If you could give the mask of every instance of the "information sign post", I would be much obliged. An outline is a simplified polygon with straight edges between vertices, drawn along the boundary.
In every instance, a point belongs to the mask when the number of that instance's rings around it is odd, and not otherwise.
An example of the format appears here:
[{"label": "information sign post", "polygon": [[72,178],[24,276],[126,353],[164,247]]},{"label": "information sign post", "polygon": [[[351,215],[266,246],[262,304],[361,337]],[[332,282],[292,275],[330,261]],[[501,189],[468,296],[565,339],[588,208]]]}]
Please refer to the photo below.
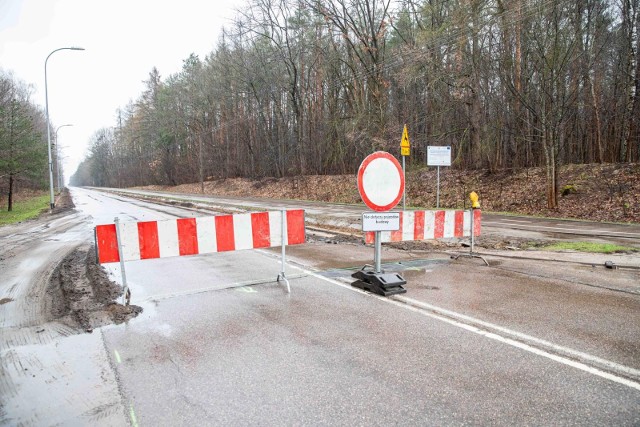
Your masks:
[{"label": "information sign post", "polygon": [[451,146],[427,146],[427,166],[437,166],[437,193],[436,208],[439,208],[440,192],[440,166],[451,166]]}]

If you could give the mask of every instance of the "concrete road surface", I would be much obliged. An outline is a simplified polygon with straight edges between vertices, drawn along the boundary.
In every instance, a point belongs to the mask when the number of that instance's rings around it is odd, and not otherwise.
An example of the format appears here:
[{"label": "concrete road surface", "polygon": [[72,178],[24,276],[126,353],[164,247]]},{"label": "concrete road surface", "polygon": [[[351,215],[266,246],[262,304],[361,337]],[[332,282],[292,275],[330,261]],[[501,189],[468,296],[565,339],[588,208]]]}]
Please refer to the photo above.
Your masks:
[{"label": "concrete road surface", "polygon": [[[288,248],[287,276],[291,283],[291,294],[274,280],[280,270],[279,250],[255,250],[130,262],[126,267],[133,302],[145,310],[126,324],[102,327],[90,334],[50,331],[50,324],[26,324],[19,321],[20,313],[7,307],[27,297],[18,295],[0,308],[4,320],[2,336],[24,334],[32,339],[1,339],[2,381],[2,424],[10,425],[96,424],[115,425],[446,425],[475,424],[510,425],[636,425],[640,424],[640,276],[635,268],[611,270],[597,264],[489,257],[489,268],[479,258],[451,258],[448,254],[383,248],[384,269],[400,272],[407,280],[407,293],[386,299],[350,287],[352,271],[372,262],[373,250],[365,245],[312,238],[308,244]],[[111,222],[116,215],[130,221],[194,215],[166,207],[157,210],[138,201],[133,204],[92,191],[74,190],[80,230],[90,231],[92,224]],[[119,266],[106,266],[113,279],[120,280]],[[38,370],[34,379],[24,373],[25,362]],[[22,262],[11,265],[12,270],[28,264],[29,255],[20,255]],[[65,240],[70,235],[62,229],[54,238]],[[0,298],[10,289],[2,283]],[[42,241],[31,247],[46,249]]]}]

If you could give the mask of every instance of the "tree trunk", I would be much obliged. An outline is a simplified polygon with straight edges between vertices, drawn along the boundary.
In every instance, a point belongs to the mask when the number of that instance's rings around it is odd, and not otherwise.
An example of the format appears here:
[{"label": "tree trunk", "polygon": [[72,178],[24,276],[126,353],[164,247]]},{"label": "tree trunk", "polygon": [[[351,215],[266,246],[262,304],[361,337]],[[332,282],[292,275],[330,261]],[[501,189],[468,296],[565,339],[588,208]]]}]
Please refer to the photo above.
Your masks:
[{"label": "tree trunk", "polygon": [[12,212],[13,202],[13,190],[14,178],[13,173],[9,173],[9,180],[8,201],[8,212]]},{"label": "tree trunk", "polygon": [[557,180],[558,176],[557,171],[557,160],[555,144],[555,138],[556,138],[554,130],[550,128],[549,124],[546,118],[543,118],[542,130],[543,134],[543,144],[545,157],[547,198],[547,207],[550,209],[556,209],[558,200],[557,197]]},{"label": "tree trunk", "polygon": [[[594,79],[590,79],[590,88],[591,92],[592,104],[594,110],[595,120],[595,124],[596,128],[595,131],[596,145],[598,153],[598,163],[604,163],[604,148],[602,143],[601,132],[601,121],[598,100],[596,92],[594,85]],[[595,80],[597,81],[597,75]]]},{"label": "tree trunk", "polygon": [[[625,157],[627,162],[631,163],[637,160],[640,156],[640,119],[638,118],[640,115],[640,44],[640,11],[637,11],[635,24],[636,28],[636,36],[635,63],[634,78],[633,82],[634,86],[631,113],[629,120],[629,129],[627,134],[626,149],[626,153]],[[636,151],[634,157],[634,145]]]},{"label": "tree trunk", "polygon": [[547,198],[547,207],[550,209],[557,209],[557,177],[558,177],[554,151],[552,147],[545,145],[546,176]]}]

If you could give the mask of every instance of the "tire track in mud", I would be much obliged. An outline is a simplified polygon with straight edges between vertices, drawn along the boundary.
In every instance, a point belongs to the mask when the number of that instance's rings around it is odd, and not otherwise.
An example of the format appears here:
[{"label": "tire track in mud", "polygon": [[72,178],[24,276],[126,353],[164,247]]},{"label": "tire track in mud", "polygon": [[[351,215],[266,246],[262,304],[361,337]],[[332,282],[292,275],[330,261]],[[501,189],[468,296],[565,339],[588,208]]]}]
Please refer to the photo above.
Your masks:
[{"label": "tire track in mud", "polygon": [[125,306],[117,303],[116,299],[122,295],[122,288],[117,284],[109,279],[104,269],[95,262],[96,258],[95,248],[88,245],[81,245],[69,254],[58,266],[53,273],[47,289],[47,295],[51,305],[48,312],[53,318],[90,333],[94,328],[114,323],[119,324],[128,320],[142,312],[142,308],[134,305]]}]

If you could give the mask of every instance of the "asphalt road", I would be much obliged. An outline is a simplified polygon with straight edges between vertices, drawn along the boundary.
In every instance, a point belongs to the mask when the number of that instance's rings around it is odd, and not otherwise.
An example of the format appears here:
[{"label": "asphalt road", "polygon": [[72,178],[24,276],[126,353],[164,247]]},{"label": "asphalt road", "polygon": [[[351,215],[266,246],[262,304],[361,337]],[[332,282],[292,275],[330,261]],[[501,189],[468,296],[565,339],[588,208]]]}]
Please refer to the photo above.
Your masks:
[{"label": "asphalt road", "polygon": [[[2,282],[0,293],[12,292],[12,301],[0,306],[2,318],[2,423],[8,425],[96,424],[103,425],[448,425],[472,424],[515,425],[640,425],[640,277],[637,270],[611,270],[577,264],[551,264],[540,261],[493,259],[489,268],[477,259],[384,248],[385,269],[401,272],[407,280],[408,293],[386,299],[350,287],[350,273],[372,259],[372,249],[361,244],[333,244],[331,240],[313,239],[307,244],[287,248],[291,294],[274,280],[280,269],[279,250],[253,250],[192,257],[177,257],[126,263],[133,303],[143,307],[143,313],[126,324],[103,327],[91,334],[71,335],[46,328],[46,340],[37,322],[21,323],[19,310],[7,307],[28,298],[28,292],[14,293],[15,284]],[[53,248],[46,238],[31,239],[29,251],[68,251],[79,238],[89,238],[92,225],[112,222],[115,215],[124,220],[148,220],[201,214],[167,206],[157,207],[91,191],[74,189],[76,227],[60,228],[49,237],[72,244]],[[30,262],[30,255],[20,253],[10,268],[19,269]],[[121,277],[117,263],[106,266],[115,281]],[[26,364],[36,370],[33,377],[23,371]],[[14,241],[11,234],[2,236],[3,244]],[[319,215],[334,215],[318,205]],[[335,221],[350,221],[347,212]]]}]

